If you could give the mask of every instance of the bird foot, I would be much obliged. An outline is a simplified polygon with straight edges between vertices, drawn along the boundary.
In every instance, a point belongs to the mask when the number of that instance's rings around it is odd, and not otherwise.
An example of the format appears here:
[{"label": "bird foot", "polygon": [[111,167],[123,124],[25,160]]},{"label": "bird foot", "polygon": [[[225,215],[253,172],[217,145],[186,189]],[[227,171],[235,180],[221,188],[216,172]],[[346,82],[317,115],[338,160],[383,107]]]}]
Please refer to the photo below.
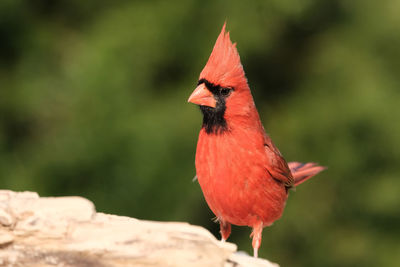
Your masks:
[{"label": "bird foot", "polygon": [[254,248],[253,251],[253,256],[254,258],[258,258],[258,248]]}]

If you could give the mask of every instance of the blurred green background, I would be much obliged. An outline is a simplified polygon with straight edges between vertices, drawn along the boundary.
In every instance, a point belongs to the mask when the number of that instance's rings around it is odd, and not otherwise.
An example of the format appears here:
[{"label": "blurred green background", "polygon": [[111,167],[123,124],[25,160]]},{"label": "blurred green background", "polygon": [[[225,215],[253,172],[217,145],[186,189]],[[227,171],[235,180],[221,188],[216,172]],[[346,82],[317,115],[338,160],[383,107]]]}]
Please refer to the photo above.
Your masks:
[{"label": "blurred green background", "polygon": [[[236,42],[254,97],[265,127],[288,161],[316,161],[330,168],[291,193],[284,216],[271,227],[265,229],[260,255],[284,266],[398,266],[400,259],[400,149],[400,100],[400,1],[339,0],[201,1],[155,1],[1,0],[0,8],[0,189],[37,191],[41,196],[81,195],[92,200],[99,211],[152,220],[185,221],[206,227],[219,238],[218,225],[210,221],[213,217],[204,200],[197,182],[193,183],[195,149],[202,118],[198,108],[186,102],[195,85],[223,24],[227,20],[232,40]],[[238,244],[239,249],[252,253],[249,227],[234,227],[230,241]]]}]

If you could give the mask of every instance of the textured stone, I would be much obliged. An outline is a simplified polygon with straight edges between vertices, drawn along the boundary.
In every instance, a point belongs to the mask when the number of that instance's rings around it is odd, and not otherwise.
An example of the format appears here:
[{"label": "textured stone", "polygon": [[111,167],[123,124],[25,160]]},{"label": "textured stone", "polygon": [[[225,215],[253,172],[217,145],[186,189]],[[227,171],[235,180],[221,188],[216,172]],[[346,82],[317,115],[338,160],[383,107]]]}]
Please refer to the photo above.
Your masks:
[{"label": "textured stone", "polygon": [[79,197],[40,198],[36,193],[28,192],[19,193],[0,190],[0,266],[115,266],[236,266],[279,266],[266,260],[253,258],[247,255],[237,254],[235,245],[227,242],[223,243],[215,239],[213,235],[204,228],[180,222],[160,222],[140,220],[127,217],[96,213],[94,206],[89,200]]}]

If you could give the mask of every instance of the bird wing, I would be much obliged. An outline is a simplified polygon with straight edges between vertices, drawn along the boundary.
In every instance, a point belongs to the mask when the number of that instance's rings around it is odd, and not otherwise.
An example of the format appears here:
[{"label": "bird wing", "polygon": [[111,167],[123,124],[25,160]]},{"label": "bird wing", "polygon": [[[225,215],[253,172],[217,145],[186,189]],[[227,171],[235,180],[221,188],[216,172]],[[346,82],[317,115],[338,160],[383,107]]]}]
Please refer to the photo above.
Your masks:
[{"label": "bird wing", "polygon": [[266,136],[264,141],[264,145],[268,160],[266,168],[272,178],[281,183],[287,188],[290,188],[294,186],[295,182],[287,163],[278,149],[272,142],[270,138]]}]

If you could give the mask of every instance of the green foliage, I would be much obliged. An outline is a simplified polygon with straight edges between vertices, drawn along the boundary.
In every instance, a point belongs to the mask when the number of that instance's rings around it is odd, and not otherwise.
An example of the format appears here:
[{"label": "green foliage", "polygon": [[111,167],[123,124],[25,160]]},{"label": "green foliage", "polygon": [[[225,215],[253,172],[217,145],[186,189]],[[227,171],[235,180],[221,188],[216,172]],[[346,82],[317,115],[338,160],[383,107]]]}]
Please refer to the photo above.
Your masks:
[{"label": "green foliage", "polygon": [[[90,198],[101,211],[155,220],[177,220],[205,226],[217,235],[219,227],[211,222],[212,215],[205,203],[197,183],[193,183],[195,146],[202,118],[196,107],[185,103],[209,54],[223,23],[227,20],[232,39],[236,42],[265,127],[287,160],[316,161],[330,168],[291,193],[283,218],[265,231],[260,254],[285,266],[396,266],[400,260],[400,199],[399,142],[400,30],[399,1],[284,0],[260,1],[112,1],[44,1],[2,0],[0,8],[0,188],[37,191],[42,195],[79,195]],[[251,252],[250,229],[234,227],[231,241],[238,243],[239,248]]]}]

